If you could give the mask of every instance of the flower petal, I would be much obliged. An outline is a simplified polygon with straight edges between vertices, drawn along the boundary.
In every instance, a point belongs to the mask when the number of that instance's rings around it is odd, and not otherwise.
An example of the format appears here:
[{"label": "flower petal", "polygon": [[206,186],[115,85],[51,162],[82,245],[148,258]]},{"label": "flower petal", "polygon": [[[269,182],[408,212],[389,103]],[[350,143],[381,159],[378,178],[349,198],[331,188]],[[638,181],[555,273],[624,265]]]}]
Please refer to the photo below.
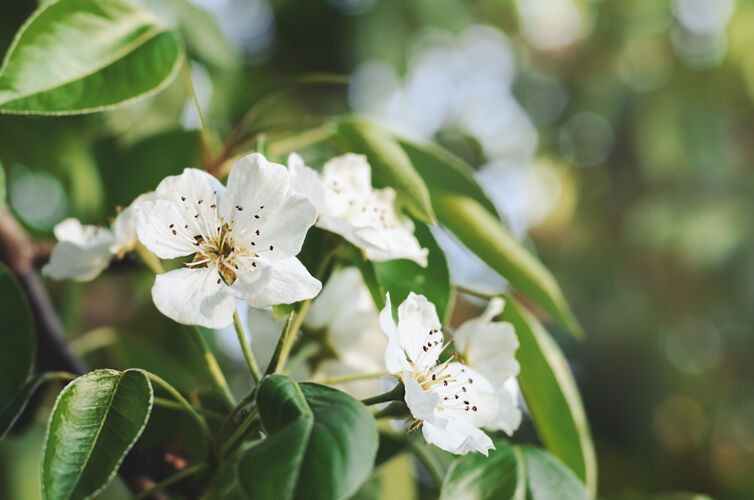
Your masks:
[{"label": "flower petal", "polygon": [[89,281],[94,279],[108,266],[112,256],[110,249],[111,242],[106,241],[93,245],[81,245],[67,241],[60,241],[53,250],[50,260],[42,270],[43,274],[57,280],[68,279],[79,281]]},{"label": "flower petal", "polygon": [[325,209],[325,193],[318,173],[310,167],[306,166],[301,156],[295,153],[291,153],[288,158],[288,169],[290,173],[291,190],[300,194],[308,199],[316,209],[318,214],[322,214]]},{"label": "flower petal", "polygon": [[273,213],[266,215],[270,215],[258,229],[259,235],[254,234],[250,236],[255,243],[256,253],[275,260],[288,258],[297,255],[300,251],[308,230],[316,222],[317,212],[313,205],[304,197],[292,192]]},{"label": "flower petal", "polygon": [[498,398],[499,403],[498,412],[493,421],[485,426],[492,430],[502,430],[510,436],[519,427],[522,419],[522,414],[518,404],[518,386],[515,378],[511,376],[501,387],[497,387],[496,393]]},{"label": "flower petal", "polygon": [[153,301],[160,312],[179,323],[190,325],[196,325],[212,328],[221,328],[231,324],[235,305],[235,298],[228,292],[228,288],[221,280],[218,284],[219,275],[215,267],[196,269],[178,269],[157,276],[152,291]]},{"label": "flower petal", "polygon": [[[371,176],[371,168],[365,156],[349,153],[329,160],[323,167],[322,178],[323,184],[330,186],[334,185],[346,191],[355,195],[363,195],[370,194],[372,189]],[[337,204],[328,207],[328,210],[333,210],[338,213],[349,208],[346,206],[342,206],[338,201]],[[338,198],[332,198],[328,196],[328,205],[332,204]]]},{"label": "flower petal", "polygon": [[411,292],[398,309],[398,319],[397,337],[398,343],[403,349],[414,364],[420,369],[430,369],[435,363],[443,347],[441,328],[441,324],[437,314],[435,306],[422,295],[418,295]]},{"label": "flower petal", "polygon": [[446,427],[442,428],[435,425],[430,422],[425,421],[421,428],[426,441],[444,450],[455,454],[464,455],[472,451],[478,451],[487,456],[490,449],[495,449],[494,445],[491,439],[481,430],[463,422],[457,422],[449,423]]},{"label": "flower petal", "polygon": [[137,227],[137,234],[140,241],[151,251],[161,258],[168,259],[189,255],[196,252],[194,236],[197,230],[193,227],[194,221],[185,218],[185,211],[179,210],[176,204],[162,199],[154,201],[146,201],[135,206],[138,220]]},{"label": "flower petal", "polygon": [[386,305],[380,313],[379,318],[380,327],[388,338],[388,342],[384,352],[385,366],[390,373],[397,374],[405,370],[410,370],[410,365],[407,360],[406,355],[398,340],[397,331],[397,327],[393,318],[391,300],[388,292],[386,295]]},{"label": "flower petal", "polygon": [[[314,278],[297,258],[292,257],[287,259],[273,262],[266,262],[252,272],[238,272],[236,281],[230,288],[232,293],[248,302],[251,306],[261,308],[279,304],[288,304],[312,298],[318,294],[322,286],[320,281]],[[255,262],[263,263],[259,260]]]},{"label": "flower petal", "polygon": [[419,383],[408,374],[408,372],[403,372],[402,378],[405,388],[405,401],[410,411],[414,418],[419,419],[437,424],[443,420],[437,418],[435,410],[439,399],[438,394],[432,391],[423,389]]},{"label": "flower petal", "polygon": [[156,189],[154,198],[167,200],[180,205],[187,205],[194,206],[199,205],[200,199],[205,209],[215,203],[215,199],[225,191],[225,188],[218,179],[204,171],[192,168],[187,168],[181,174],[167,177],[162,180]]},{"label": "flower petal", "polygon": [[262,227],[285,199],[289,191],[290,180],[288,170],[282,165],[270,162],[260,153],[255,153],[245,156],[236,161],[231,170],[227,183],[227,190],[220,200],[220,214],[228,221],[234,221],[234,231],[238,235],[245,233],[252,234],[258,228]]},{"label": "flower petal", "polygon": [[126,208],[117,215],[113,223],[112,228],[115,237],[115,241],[110,249],[115,255],[133,249],[138,240],[137,234],[138,216],[138,204],[156,200],[156,193],[151,192],[143,194],[138,197]]}]

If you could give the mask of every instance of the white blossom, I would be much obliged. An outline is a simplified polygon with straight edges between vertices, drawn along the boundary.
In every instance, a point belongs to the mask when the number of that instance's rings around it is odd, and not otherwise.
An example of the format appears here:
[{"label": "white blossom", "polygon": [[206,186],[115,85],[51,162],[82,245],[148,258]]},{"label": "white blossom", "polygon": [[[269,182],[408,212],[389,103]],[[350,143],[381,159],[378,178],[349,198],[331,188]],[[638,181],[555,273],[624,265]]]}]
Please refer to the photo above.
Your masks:
[{"label": "white blossom", "polygon": [[306,166],[302,158],[294,153],[289,156],[288,165],[291,172],[293,189],[307,197],[316,208],[319,216],[317,226],[340,235],[364,251],[366,258],[375,261],[385,261],[395,259],[411,259],[426,268],[428,249],[422,248],[414,234],[414,226],[412,221],[396,209],[396,192],[392,188],[374,189],[371,182],[371,168],[364,155],[348,154],[331,159],[324,166],[321,174]]},{"label": "white blossom", "polygon": [[505,302],[499,298],[493,298],[481,316],[464,322],[454,333],[455,347],[469,366],[478,371],[492,383],[499,401],[498,412],[494,420],[485,426],[490,429],[503,430],[510,436],[519,426],[521,421],[521,412],[518,406],[518,388],[515,377],[519,372],[519,365],[514,356],[519,344],[513,325],[507,322],[496,322],[492,320],[502,312]]},{"label": "white blossom", "polygon": [[180,175],[165,178],[156,189],[156,200],[139,203],[137,233],[142,243],[160,258],[169,259],[193,255],[193,259],[182,268],[158,275],[152,290],[152,296],[156,306],[162,313],[180,323],[220,328],[231,323],[237,296],[256,308],[295,302],[317,296],[322,284],[313,277],[295,256],[299,253],[307,231],[315,221],[317,211],[304,197],[290,190],[289,173],[284,166],[269,162],[260,154],[254,153],[238,160],[231,169],[226,189],[216,178],[200,170],[188,168]]},{"label": "white blossom", "polygon": [[56,225],[53,230],[58,242],[52,253],[50,261],[43,267],[43,273],[54,279],[72,279],[78,281],[89,281],[94,279],[106,268],[114,257],[121,258],[125,252],[132,250],[137,242],[135,205],[140,202],[152,199],[153,193],[141,195],[132,204],[117,215],[111,227],[83,225],[76,218],[67,218]]},{"label": "white blossom", "polygon": [[440,322],[434,305],[423,296],[410,293],[408,297],[398,308],[398,324],[394,322],[389,294],[386,306],[380,314],[381,327],[388,337],[388,345],[385,351],[385,361],[388,371],[400,376],[405,386],[405,401],[414,418],[422,421],[422,432],[428,442],[452,453],[465,454],[471,451],[478,451],[486,455],[494,446],[491,439],[480,429],[493,422],[499,410],[499,400],[491,383],[478,372],[450,358],[442,363],[438,357],[450,343],[444,341]]},{"label": "white blossom", "polygon": [[[334,271],[318,297],[314,300],[303,324],[310,330],[327,330],[327,339],[337,358],[326,359],[317,368],[316,377],[321,378],[374,373],[384,371],[384,351],[387,341],[380,329],[377,309],[358,269],[354,267],[346,267]],[[341,388],[353,396],[362,399],[373,395],[383,389],[380,378],[373,378],[338,384]]]}]

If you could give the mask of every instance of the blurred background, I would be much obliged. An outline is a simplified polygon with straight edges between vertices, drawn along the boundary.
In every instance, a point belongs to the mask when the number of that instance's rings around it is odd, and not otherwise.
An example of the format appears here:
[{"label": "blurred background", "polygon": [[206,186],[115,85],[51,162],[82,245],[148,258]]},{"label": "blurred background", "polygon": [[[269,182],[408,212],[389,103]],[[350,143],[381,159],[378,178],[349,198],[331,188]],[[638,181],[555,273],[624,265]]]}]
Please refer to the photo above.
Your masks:
[{"label": "blurred background", "polygon": [[[317,119],[351,110],[371,116],[411,135],[434,139],[476,167],[477,177],[515,233],[533,249],[556,276],[588,335],[581,343],[552,326],[579,382],[597,448],[600,496],[609,499],[644,498],[663,491],[689,490],[729,499],[754,498],[754,231],[754,2],[743,0],[478,0],[473,2],[453,0],[144,0],[144,5],[181,33],[192,61],[192,80],[210,126],[225,136],[259,95],[285,78],[306,72],[331,72],[351,75],[350,85],[314,87],[292,93],[269,109],[261,119],[268,126]],[[198,118],[179,79],[156,96],[98,115],[63,118],[0,117],[0,158],[7,173],[9,206],[26,228],[39,239],[52,241],[51,228],[67,215],[99,223],[163,177],[199,162]],[[89,284],[49,283],[75,347],[91,365],[140,366],[158,371],[180,388],[195,387],[198,356],[176,326],[155,312],[149,301],[150,275],[115,271]],[[23,434],[0,443],[0,498],[37,498],[37,464],[44,428],[44,414]],[[434,234],[450,254],[454,281],[479,290],[498,293],[506,284],[439,230]],[[0,48],[4,54],[15,32],[37,5],[29,0],[4,4],[0,24]],[[153,354],[158,346],[172,350],[172,361]]]}]

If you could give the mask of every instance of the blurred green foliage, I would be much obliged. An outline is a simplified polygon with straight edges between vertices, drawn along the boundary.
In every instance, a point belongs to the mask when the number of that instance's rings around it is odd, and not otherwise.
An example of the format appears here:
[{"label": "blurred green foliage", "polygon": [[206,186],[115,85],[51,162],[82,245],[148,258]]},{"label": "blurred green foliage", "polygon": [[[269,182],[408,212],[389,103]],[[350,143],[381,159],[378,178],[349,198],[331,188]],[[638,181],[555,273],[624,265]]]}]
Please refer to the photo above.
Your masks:
[{"label": "blurred green foliage", "polygon": [[[698,491],[720,498],[742,499],[754,497],[754,329],[754,239],[750,221],[754,208],[754,29],[754,2],[638,0],[631,2],[569,1],[582,24],[568,42],[557,46],[542,25],[525,21],[523,2],[431,0],[200,1],[162,0],[143,3],[180,34],[192,63],[192,77],[207,121],[225,136],[259,95],[283,79],[307,71],[353,72],[365,60],[380,61],[405,76],[422,35],[438,31],[455,36],[471,24],[484,23],[504,32],[517,66],[512,93],[537,130],[536,158],[556,165],[559,193],[550,212],[529,229],[528,241],[557,278],[588,336],[580,343],[555,327],[580,387],[597,449],[600,495],[605,498],[637,498],[664,491]],[[64,118],[0,116],[0,151],[10,207],[36,236],[52,240],[51,227],[66,215],[100,223],[164,176],[200,163],[198,124],[182,81],[176,80],[156,96],[99,114]],[[78,284],[50,283],[76,349],[93,365],[124,369],[135,365],[159,374],[177,387],[201,397],[202,363],[182,328],[157,314],[149,299],[150,276],[146,273],[120,273],[116,269],[83,289]],[[4,440],[0,448],[0,498],[35,498],[39,491],[26,478],[37,478],[42,425],[35,423],[33,432]],[[349,110],[346,90],[324,86],[295,91],[278,100],[253,126],[302,123]],[[490,161],[479,138],[447,125],[433,137],[478,168]],[[0,45],[4,53],[17,29],[37,5],[30,0],[8,3],[0,17]],[[150,437],[191,432],[166,409],[157,409],[135,452],[148,447]],[[693,17],[701,4],[733,7],[718,32],[703,24],[717,13]],[[330,152],[310,147],[306,157],[316,164]],[[413,484],[400,491],[407,498],[419,498]],[[233,377],[247,381],[241,366]],[[154,356],[159,346],[171,357]],[[532,434],[526,426],[518,437]]]}]

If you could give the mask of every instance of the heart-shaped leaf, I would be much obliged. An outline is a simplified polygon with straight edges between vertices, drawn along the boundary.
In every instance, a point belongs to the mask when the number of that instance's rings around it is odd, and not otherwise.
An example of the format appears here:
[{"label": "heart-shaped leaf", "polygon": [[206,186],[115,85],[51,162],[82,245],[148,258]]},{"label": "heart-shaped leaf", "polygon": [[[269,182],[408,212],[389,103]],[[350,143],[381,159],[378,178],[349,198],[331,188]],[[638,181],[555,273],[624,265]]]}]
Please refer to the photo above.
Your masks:
[{"label": "heart-shaped leaf", "polygon": [[42,470],[42,488],[43,498],[51,500],[88,498],[94,495],[107,485],[115,474],[122,460],[141,434],[148,421],[153,403],[153,393],[151,382],[141,370],[128,370],[121,372],[113,370],[98,370],[75,379],[59,395],[50,418],[43,455]]},{"label": "heart-shaped leaf", "polygon": [[495,441],[495,450],[491,451],[488,457],[475,453],[460,457],[453,462],[444,480],[440,498],[446,500],[461,498],[465,500],[495,500],[500,499],[531,500],[588,500],[590,496],[584,486],[572,472],[555,458],[543,450],[527,446],[512,446],[502,441]]},{"label": "heart-shaped leaf", "polygon": [[367,478],[372,470],[377,450],[378,436],[374,419],[363,404],[344,393],[330,387],[312,383],[298,384],[285,375],[270,375],[263,380],[257,393],[257,403],[262,421],[269,434],[267,438],[249,449],[239,462],[238,477],[242,489],[249,498],[312,499],[340,499],[350,497]]},{"label": "heart-shaped leaf", "polygon": [[153,16],[124,0],[60,0],[56,2],[46,2],[32,14],[16,35],[0,69],[0,112],[19,114],[75,114],[99,111],[154,92],[166,85],[174,75],[182,60],[182,52],[179,42],[172,33],[157,25]]},{"label": "heart-shaped leaf", "polygon": [[399,202],[406,206],[413,216],[427,223],[434,223],[435,219],[428,189],[424,181],[414,168],[406,154],[389,132],[367,121],[356,118],[347,118],[338,122],[336,126],[336,142],[348,151],[365,155],[372,167],[373,179],[377,184],[394,188],[398,194]]},{"label": "heart-shaped leaf", "polygon": [[591,493],[596,492],[597,468],[595,453],[586,416],[577,386],[563,354],[555,342],[537,319],[522,307],[511,297],[506,297],[506,303],[502,318],[514,325],[520,345],[515,355],[522,368],[518,378],[519,384],[535,427],[542,441],[548,449],[572,470],[587,486]]},{"label": "heart-shaped leaf", "polygon": [[6,266],[0,263],[0,409],[10,404],[29,376],[32,370],[36,345],[36,340],[32,315],[25,295],[12,273]]}]

